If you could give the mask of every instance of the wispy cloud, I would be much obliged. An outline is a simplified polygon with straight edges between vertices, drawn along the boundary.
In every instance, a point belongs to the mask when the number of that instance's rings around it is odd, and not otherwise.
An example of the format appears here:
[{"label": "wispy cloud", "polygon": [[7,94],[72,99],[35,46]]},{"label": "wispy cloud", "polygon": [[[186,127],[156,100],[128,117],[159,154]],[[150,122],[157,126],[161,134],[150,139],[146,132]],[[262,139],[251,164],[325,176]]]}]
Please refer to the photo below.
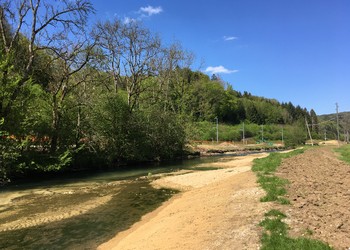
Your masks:
[{"label": "wispy cloud", "polygon": [[124,17],[123,19],[123,23],[126,24],[132,23],[133,22],[137,22],[137,20],[133,18],[128,17]]},{"label": "wispy cloud", "polygon": [[155,7],[148,5],[150,6],[142,7],[136,11],[132,11],[130,16],[125,16],[123,19],[123,23],[125,24],[129,24],[129,23],[141,21],[150,17],[154,15],[160,14],[163,10],[161,6]]},{"label": "wispy cloud", "polygon": [[230,36],[223,36],[224,41],[232,41],[238,39],[238,37]]},{"label": "wispy cloud", "polygon": [[161,6],[155,7],[148,5],[150,6],[145,7],[141,7],[139,11],[140,13],[145,14],[148,16],[150,16],[161,13],[163,10]]},{"label": "wispy cloud", "polygon": [[221,65],[219,66],[210,66],[206,68],[205,72],[213,74],[229,74],[238,72],[238,70],[233,70],[227,69],[223,66]]}]

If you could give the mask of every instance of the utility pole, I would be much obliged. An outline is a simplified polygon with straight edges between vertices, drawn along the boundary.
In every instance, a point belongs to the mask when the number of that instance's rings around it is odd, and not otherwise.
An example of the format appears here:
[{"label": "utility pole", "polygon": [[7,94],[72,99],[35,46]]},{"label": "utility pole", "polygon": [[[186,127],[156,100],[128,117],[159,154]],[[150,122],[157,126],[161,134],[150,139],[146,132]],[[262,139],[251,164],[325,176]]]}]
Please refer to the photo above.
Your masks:
[{"label": "utility pole", "polygon": [[324,140],[327,141],[327,131],[325,129],[324,134]]},{"label": "utility pole", "polygon": [[219,140],[218,141],[219,136],[218,127],[218,117],[215,117],[216,121],[216,138],[217,144]]},{"label": "utility pole", "polygon": [[306,116],[305,118],[305,121],[307,129],[311,142],[312,146],[314,146],[313,141],[310,130],[307,120]]},{"label": "utility pole", "polygon": [[337,135],[338,147],[340,142],[339,129],[339,120],[338,107],[338,103],[336,103],[336,113],[337,127]]},{"label": "utility pole", "polygon": [[263,134],[264,132],[264,125],[261,125],[261,141],[263,144],[264,140]]}]

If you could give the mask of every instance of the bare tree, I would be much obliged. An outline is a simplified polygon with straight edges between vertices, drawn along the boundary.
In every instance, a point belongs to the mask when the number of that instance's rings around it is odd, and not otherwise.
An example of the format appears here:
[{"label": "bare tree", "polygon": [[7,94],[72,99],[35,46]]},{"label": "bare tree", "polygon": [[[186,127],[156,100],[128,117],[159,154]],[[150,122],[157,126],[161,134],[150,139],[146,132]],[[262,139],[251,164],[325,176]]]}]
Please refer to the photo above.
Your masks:
[{"label": "bare tree", "polygon": [[118,19],[113,22],[107,22],[98,24],[95,30],[94,34],[99,44],[105,59],[105,70],[109,72],[113,77],[115,92],[121,87],[124,87],[127,93],[130,112],[132,112],[138,104],[140,94],[144,92],[146,86],[142,83],[148,78],[153,76],[155,71],[155,61],[161,50],[161,45],[160,40],[157,36],[152,34],[149,30],[145,28],[138,22],[121,23]]},{"label": "bare tree", "polygon": [[51,48],[48,52],[51,56],[52,61],[51,65],[52,77],[47,89],[51,96],[52,118],[52,123],[51,150],[52,152],[56,151],[61,124],[62,112],[66,109],[64,106],[66,97],[82,83],[86,83],[89,76],[87,73],[83,74],[80,73],[85,67],[90,60],[93,50],[94,45],[89,43],[88,40],[82,41],[83,40],[71,41],[65,40],[66,46],[61,45],[59,48]]},{"label": "bare tree", "polygon": [[13,63],[13,59],[16,55],[16,45],[21,37],[25,37],[28,43],[28,47],[25,57],[25,63],[14,83],[12,81],[13,86],[7,96],[7,100],[0,101],[0,116],[6,118],[9,114],[15,102],[23,87],[29,82],[35,60],[39,51],[57,50],[68,38],[82,33],[85,27],[87,19],[89,13],[93,12],[93,8],[89,0],[62,0],[58,1],[40,0],[7,0],[1,1],[0,8],[0,39],[2,47],[0,52],[3,54],[1,72],[3,76],[2,85],[10,85],[7,75],[10,74]]},{"label": "bare tree", "polygon": [[[158,85],[157,86],[159,95],[155,101],[162,100],[163,104],[164,111],[169,110],[176,112],[180,108],[177,106],[183,106],[184,99],[182,97],[184,96],[188,86],[187,82],[185,81],[182,73],[180,69],[189,69],[193,62],[194,55],[192,53],[185,50],[179,42],[171,44],[169,47],[162,49],[162,54],[158,58],[157,65],[156,63]],[[181,99],[180,104],[178,101],[174,102],[174,96],[176,94],[177,100]]]},{"label": "bare tree", "polygon": [[[99,69],[110,74],[110,75],[113,80],[114,85],[113,87],[115,92],[117,93],[119,88],[121,88],[123,84],[123,78],[121,74],[121,63],[122,55],[124,49],[122,32],[123,26],[119,20],[110,21],[102,22],[97,23],[95,28],[93,31],[93,36],[98,44],[100,49],[100,55],[102,56],[95,58],[98,60],[97,65]],[[111,86],[105,85],[108,90],[111,91]]]}]

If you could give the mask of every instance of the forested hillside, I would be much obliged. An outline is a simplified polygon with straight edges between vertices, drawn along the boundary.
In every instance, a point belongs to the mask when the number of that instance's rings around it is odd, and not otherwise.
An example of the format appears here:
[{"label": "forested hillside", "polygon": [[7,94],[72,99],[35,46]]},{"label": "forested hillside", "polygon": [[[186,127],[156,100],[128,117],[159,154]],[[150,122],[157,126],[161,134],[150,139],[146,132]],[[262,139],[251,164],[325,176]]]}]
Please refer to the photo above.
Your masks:
[{"label": "forested hillside", "polygon": [[[329,139],[337,139],[337,115],[338,114],[334,113],[333,114],[329,114],[321,115],[318,117],[319,121],[319,133],[321,134],[322,138]],[[338,116],[339,122],[339,138],[340,140],[349,142],[350,123],[350,112],[339,112]]]},{"label": "forested hillside", "polygon": [[[246,92],[242,93],[233,89],[231,83],[226,83],[217,76],[210,76],[192,69],[193,55],[177,43],[165,45],[159,36],[148,29],[140,22],[123,22],[118,19],[98,22],[92,26],[87,25],[88,17],[93,14],[93,7],[88,0],[65,0],[60,2],[44,1],[1,1],[0,11],[0,181],[5,182],[11,177],[28,173],[116,166],[123,163],[175,158],[183,155],[185,146],[190,140],[211,140],[213,132],[212,128],[217,118],[223,130],[233,124],[236,132],[223,133],[221,140],[241,140],[240,126],[244,122],[247,129],[247,137],[257,137],[260,133],[260,125],[265,125],[267,140],[280,140],[282,125],[285,130],[285,141],[293,144],[306,141],[305,119],[309,124],[317,124],[317,116],[313,110],[309,111],[302,107],[256,96]],[[318,132],[316,127],[310,126],[314,133]]]}]

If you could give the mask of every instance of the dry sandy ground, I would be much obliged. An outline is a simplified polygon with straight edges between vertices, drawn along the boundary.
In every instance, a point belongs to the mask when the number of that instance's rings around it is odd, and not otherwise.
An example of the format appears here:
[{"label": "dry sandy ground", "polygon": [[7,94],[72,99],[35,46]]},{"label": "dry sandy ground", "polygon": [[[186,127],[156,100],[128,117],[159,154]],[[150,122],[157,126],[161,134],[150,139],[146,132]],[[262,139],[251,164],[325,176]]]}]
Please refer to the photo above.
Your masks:
[{"label": "dry sandy ground", "polygon": [[189,249],[193,250],[200,249],[259,249],[261,232],[258,225],[263,215],[269,208],[270,204],[259,202],[260,197],[264,196],[264,191],[258,187],[255,174],[250,171],[253,159],[259,157],[264,157],[268,154],[259,154],[243,157],[236,157],[231,160],[202,166],[220,167],[223,169],[196,172],[164,177],[153,182],[156,187],[164,187],[179,188],[184,191],[171,199],[156,210],[145,216],[140,221],[124,232],[119,233],[116,237],[100,246],[99,249],[116,249],[120,250],[133,249],[153,249]]}]

